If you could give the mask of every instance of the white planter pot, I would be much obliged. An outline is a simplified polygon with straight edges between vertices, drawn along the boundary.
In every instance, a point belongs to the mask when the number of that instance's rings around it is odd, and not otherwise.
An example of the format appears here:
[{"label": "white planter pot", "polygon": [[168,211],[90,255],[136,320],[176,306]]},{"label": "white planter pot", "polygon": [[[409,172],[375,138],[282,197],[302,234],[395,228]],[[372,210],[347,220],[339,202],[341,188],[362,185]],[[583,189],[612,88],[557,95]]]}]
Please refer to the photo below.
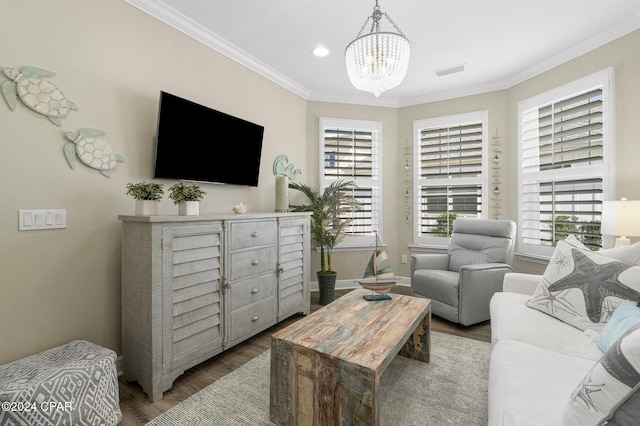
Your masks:
[{"label": "white planter pot", "polygon": [[179,215],[181,216],[192,215],[199,215],[199,202],[197,201],[186,201],[188,202],[183,202],[178,205],[179,209]]},{"label": "white planter pot", "polygon": [[146,216],[150,216],[157,215],[158,201],[150,200],[135,200],[135,215]]}]

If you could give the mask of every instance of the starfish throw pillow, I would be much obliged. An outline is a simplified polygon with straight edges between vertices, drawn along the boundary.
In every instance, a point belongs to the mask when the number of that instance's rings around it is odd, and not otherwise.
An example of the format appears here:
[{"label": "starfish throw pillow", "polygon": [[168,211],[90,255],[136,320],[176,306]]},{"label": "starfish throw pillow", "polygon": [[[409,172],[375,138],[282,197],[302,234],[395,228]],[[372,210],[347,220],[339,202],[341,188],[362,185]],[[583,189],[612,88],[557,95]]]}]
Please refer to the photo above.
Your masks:
[{"label": "starfish throw pillow", "polygon": [[605,423],[613,425],[625,425],[638,424],[638,412],[640,408],[640,402],[638,390],[640,386],[640,325],[636,325],[629,330],[613,344],[581,381],[571,396],[565,409],[563,419],[565,424],[569,426],[601,425]]},{"label": "starfish throw pillow", "polygon": [[590,329],[600,332],[617,307],[626,300],[637,301],[640,297],[640,266],[611,258],[590,250],[575,240],[569,239],[558,242],[554,253],[534,294],[527,303],[528,307],[539,310],[582,330]]}]

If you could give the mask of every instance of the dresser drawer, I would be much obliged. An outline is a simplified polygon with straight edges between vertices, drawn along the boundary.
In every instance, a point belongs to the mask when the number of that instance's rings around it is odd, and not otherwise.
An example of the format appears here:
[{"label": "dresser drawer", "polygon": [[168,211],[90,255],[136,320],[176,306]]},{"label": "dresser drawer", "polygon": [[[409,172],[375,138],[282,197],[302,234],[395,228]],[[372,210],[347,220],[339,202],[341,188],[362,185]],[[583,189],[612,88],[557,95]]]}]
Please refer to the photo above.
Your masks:
[{"label": "dresser drawer", "polygon": [[247,277],[249,277],[272,270],[275,275],[276,263],[276,247],[266,247],[264,248],[251,250],[242,252],[232,253],[230,256],[229,277],[232,282]]},{"label": "dresser drawer", "polygon": [[252,335],[265,328],[276,323],[276,298],[272,297],[241,308],[231,312],[231,322],[230,341],[232,342],[247,335]]},{"label": "dresser drawer", "polygon": [[277,228],[275,220],[262,220],[264,221],[242,222],[232,222],[230,225],[230,250],[236,250],[267,245],[272,245],[276,243]]},{"label": "dresser drawer", "polygon": [[274,297],[276,292],[276,276],[275,275],[264,275],[237,282],[231,284],[230,289],[230,307],[232,311],[257,302],[267,298]]}]

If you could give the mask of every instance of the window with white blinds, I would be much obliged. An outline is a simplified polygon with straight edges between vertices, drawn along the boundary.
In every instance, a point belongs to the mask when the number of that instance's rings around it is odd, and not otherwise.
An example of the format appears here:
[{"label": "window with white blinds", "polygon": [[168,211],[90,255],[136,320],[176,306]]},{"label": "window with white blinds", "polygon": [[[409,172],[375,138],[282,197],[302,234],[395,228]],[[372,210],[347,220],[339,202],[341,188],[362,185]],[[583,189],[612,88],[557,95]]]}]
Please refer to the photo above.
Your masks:
[{"label": "window with white blinds", "polygon": [[486,111],[414,121],[414,220],[416,244],[439,245],[446,245],[451,234],[453,220],[458,217],[482,217],[483,207],[486,203],[483,189],[487,189],[487,137],[486,133],[487,119]]},{"label": "window with white blinds", "polygon": [[357,187],[351,195],[360,202],[360,208],[354,211],[343,213],[352,219],[346,230],[347,237],[340,243],[340,247],[355,246],[367,246],[373,244],[376,230],[382,240],[381,219],[381,185],[379,171],[381,167],[381,158],[379,154],[381,137],[381,123],[373,121],[321,118],[319,127],[320,133],[320,192],[334,180],[353,181]]},{"label": "window with white blinds", "polygon": [[614,142],[611,130],[612,109],[611,70],[606,70],[560,88],[519,103],[519,223],[518,232],[521,252],[545,256],[551,256],[557,241],[564,239],[569,235],[574,235],[586,245],[594,249],[602,248],[602,237],[600,229],[602,202],[612,192],[613,154]]}]

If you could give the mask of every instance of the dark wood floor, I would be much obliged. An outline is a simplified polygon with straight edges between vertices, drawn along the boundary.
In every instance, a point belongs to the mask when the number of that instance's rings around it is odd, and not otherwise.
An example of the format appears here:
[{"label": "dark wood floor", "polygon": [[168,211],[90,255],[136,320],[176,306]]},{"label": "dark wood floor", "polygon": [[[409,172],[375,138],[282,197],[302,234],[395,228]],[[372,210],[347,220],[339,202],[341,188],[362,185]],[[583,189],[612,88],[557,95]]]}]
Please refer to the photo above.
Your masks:
[{"label": "dark wood floor", "polygon": [[[258,355],[270,348],[271,334],[280,329],[296,321],[303,316],[297,315],[286,320],[242,343],[233,347],[187,371],[174,382],[174,386],[168,391],[164,393],[164,398],[154,403],[150,402],[145,394],[137,383],[127,384],[121,380],[119,384],[120,398],[120,405],[123,415],[121,426],[135,426],[144,424],[230,372],[238,368]],[[456,335],[483,341],[490,342],[490,326],[489,321],[468,327],[461,326],[432,316],[432,330]],[[322,306],[318,304],[318,293],[311,293],[311,312],[315,311]],[[392,292],[400,294],[411,294],[409,286],[396,286]],[[343,295],[349,290],[336,290],[336,297]]]}]

